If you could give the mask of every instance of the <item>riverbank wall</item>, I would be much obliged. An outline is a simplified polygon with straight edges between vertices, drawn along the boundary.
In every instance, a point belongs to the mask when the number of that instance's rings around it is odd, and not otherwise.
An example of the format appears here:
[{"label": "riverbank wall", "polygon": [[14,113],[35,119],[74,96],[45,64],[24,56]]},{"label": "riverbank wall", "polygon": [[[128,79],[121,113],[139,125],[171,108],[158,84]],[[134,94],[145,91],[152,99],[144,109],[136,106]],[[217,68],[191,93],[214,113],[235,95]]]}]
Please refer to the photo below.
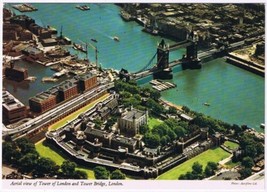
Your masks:
[{"label": "riverbank wall", "polygon": [[265,76],[265,66],[260,65],[252,61],[248,61],[244,59],[234,55],[232,53],[228,53],[227,57],[226,58],[227,63],[229,63],[246,70],[254,73],[263,77]]}]

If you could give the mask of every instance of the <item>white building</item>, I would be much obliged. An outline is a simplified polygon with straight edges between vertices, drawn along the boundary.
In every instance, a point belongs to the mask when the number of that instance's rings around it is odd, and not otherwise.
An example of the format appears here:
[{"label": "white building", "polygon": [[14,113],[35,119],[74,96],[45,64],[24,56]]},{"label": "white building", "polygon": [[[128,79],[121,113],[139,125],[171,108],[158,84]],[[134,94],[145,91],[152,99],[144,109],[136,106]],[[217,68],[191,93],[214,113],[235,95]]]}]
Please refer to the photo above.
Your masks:
[{"label": "white building", "polygon": [[120,118],[118,118],[118,129],[119,129],[121,134],[124,134],[130,136],[134,136],[137,134],[139,134],[139,129],[141,125],[146,124],[147,124],[148,120],[148,111],[143,111],[135,109],[134,109],[131,107],[130,109],[125,111],[122,113]]}]

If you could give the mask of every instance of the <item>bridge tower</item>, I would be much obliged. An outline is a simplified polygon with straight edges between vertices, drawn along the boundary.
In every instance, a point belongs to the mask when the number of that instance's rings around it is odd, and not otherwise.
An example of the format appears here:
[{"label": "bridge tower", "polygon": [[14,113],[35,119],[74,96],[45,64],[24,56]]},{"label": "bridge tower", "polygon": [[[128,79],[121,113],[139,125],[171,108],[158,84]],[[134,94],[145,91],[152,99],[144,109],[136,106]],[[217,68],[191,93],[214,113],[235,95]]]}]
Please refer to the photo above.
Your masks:
[{"label": "bridge tower", "polygon": [[197,34],[192,31],[189,36],[188,39],[188,40],[192,42],[192,44],[188,46],[187,45],[186,52],[186,57],[189,59],[196,59],[197,57],[197,53],[198,51],[197,46],[198,38]]},{"label": "bridge tower", "polygon": [[172,70],[169,66],[169,45],[168,47],[163,39],[162,40],[158,45],[157,50],[157,71],[153,73],[154,78],[161,79],[172,79],[173,75],[172,74]]},{"label": "bridge tower", "polygon": [[198,53],[197,55],[198,49],[198,38],[197,33],[192,31],[189,35],[188,38],[188,39],[191,43],[190,45],[186,47],[186,56],[183,57],[182,62],[182,68],[185,69],[200,69],[201,67],[200,60],[198,58]]},{"label": "bridge tower", "polygon": [[157,53],[157,68],[160,69],[164,69],[169,68],[169,48],[165,43],[164,39],[162,39],[162,41],[158,44]]}]

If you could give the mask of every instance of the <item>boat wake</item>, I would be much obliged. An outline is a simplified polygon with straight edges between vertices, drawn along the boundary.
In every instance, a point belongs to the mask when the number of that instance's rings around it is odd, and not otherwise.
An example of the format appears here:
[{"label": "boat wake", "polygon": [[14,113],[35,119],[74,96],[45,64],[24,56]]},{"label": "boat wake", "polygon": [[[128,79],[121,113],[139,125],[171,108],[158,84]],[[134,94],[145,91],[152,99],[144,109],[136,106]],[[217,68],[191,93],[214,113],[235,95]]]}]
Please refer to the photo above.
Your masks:
[{"label": "boat wake", "polygon": [[96,32],[96,33],[101,35],[110,39],[113,39],[113,37],[107,34],[102,31],[95,29],[89,29],[91,30]]}]

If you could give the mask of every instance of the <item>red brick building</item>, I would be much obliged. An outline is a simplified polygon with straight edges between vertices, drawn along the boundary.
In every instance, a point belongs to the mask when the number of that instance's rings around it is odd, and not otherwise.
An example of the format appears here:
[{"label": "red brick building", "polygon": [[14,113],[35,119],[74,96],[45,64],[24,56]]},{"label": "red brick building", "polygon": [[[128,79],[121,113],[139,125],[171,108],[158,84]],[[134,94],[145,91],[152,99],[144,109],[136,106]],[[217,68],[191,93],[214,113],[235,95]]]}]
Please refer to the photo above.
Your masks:
[{"label": "red brick building", "polygon": [[26,56],[25,59],[31,61],[35,61],[44,57],[44,55],[43,51],[42,51],[39,49],[35,47],[30,46],[22,50],[22,53]]},{"label": "red brick building", "polygon": [[63,101],[71,98],[77,95],[78,95],[79,91],[78,93],[78,88],[77,81],[74,79],[70,79],[72,80],[68,80],[64,82],[60,85],[58,91],[59,89],[59,95],[60,101]]},{"label": "red brick building", "polygon": [[29,104],[31,111],[38,113],[42,113],[54,107],[57,103],[56,99],[56,95],[50,93],[44,92],[45,93],[41,93],[31,98],[30,97]]},{"label": "red brick building", "polygon": [[80,89],[82,92],[85,91],[89,90],[93,88],[97,85],[97,77],[94,75],[90,73],[88,73],[79,77],[79,85]]},{"label": "red brick building", "polygon": [[28,70],[24,68],[15,67],[11,66],[12,67],[6,67],[4,73],[7,78],[13,80],[18,81],[22,81],[26,79],[27,77],[28,79]]},{"label": "red brick building", "polygon": [[7,91],[3,91],[2,99],[3,121],[3,122],[8,123],[13,123],[18,121],[27,117],[27,110],[25,105],[18,100],[12,95],[8,92]]}]

